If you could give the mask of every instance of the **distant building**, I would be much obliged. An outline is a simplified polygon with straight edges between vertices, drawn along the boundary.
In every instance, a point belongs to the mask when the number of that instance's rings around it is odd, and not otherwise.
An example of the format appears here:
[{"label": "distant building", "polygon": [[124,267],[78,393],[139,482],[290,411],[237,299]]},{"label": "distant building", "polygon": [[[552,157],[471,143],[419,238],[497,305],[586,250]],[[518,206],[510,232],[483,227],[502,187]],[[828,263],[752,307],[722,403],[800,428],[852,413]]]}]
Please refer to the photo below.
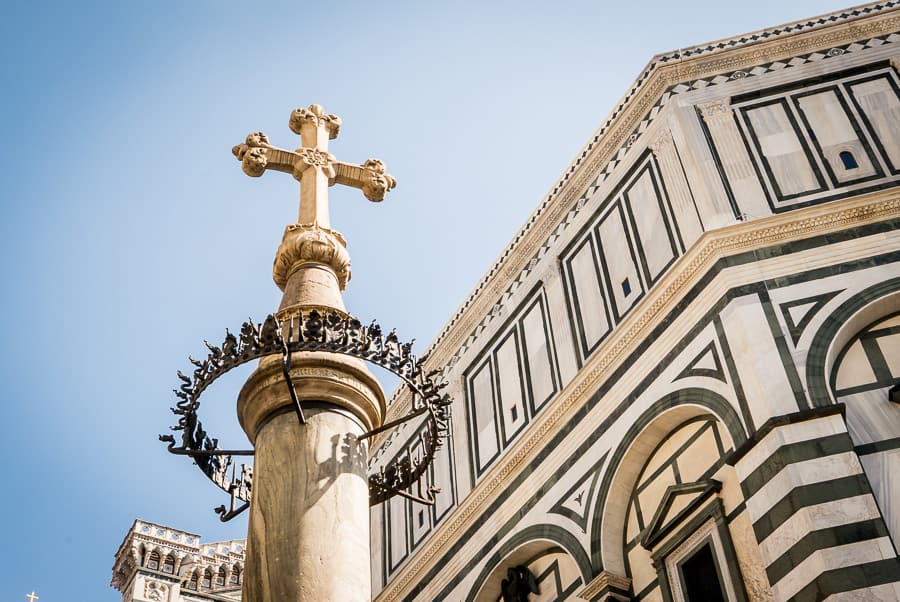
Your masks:
[{"label": "distant building", "polygon": [[123,593],[123,601],[175,602],[179,601],[239,601],[241,597],[241,580],[244,564],[244,539],[238,540],[202,543],[199,535],[143,521],[136,519],[117,552],[111,586]]},{"label": "distant building", "polygon": [[[430,508],[400,496],[372,509],[372,579],[377,601],[605,600],[900,600],[900,505],[900,160],[900,1],[888,1],[656,56],[432,344],[428,365],[443,368],[454,403],[453,439],[438,453],[428,480],[444,489]],[[149,583],[166,584],[171,599],[238,599],[226,589],[189,587],[197,571],[239,565],[237,557],[208,562],[198,545],[191,564],[165,572],[146,555],[152,544],[134,527],[119,550],[113,584],[130,600],[148,600]],[[417,443],[417,424],[409,423],[373,442],[372,470],[387,466]],[[393,394],[390,417],[402,415],[410,401],[406,390]],[[554,106],[527,127],[552,127]]]}]

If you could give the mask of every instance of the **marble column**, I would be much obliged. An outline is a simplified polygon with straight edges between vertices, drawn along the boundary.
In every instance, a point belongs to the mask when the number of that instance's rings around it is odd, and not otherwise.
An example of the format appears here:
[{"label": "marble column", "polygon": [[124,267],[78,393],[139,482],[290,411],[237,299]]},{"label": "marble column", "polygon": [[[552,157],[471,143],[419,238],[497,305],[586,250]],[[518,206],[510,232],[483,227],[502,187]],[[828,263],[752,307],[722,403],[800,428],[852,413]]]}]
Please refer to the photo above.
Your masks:
[{"label": "marble column", "polygon": [[[367,446],[357,438],[381,422],[386,404],[379,384],[360,360],[333,354],[300,351],[292,357],[291,377],[304,409],[306,423],[302,425],[294,409],[278,356],[264,359],[245,384],[238,399],[238,418],[255,448],[254,477],[242,594],[244,602],[270,602],[335,600],[366,601],[371,599],[367,465]],[[284,320],[293,312],[307,311],[291,301],[336,298],[328,288],[330,267],[324,264],[309,264],[290,275],[280,316]]]},{"label": "marble column", "polygon": [[[382,424],[387,409],[384,393],[361,359],[333,353],[296,351],[290,359],[290,379],[305,414],[303,423],[296,410],[279,356],[265,357],[243,387],[236,406],[240,423],[255,449],[253,483],[242,595],[244,602],[315,602],[329,600],[360,602],[371,600],[367,444],[358,437]],[[289,173],[300,183],[299,222],[287,226],[275,258],[272,278],[284,293],[277,317],[283,324],[298,316],[307,320],[311,311],[324,311],[347,315],[341,294],[350,278],[350,260],[343,235],[330,228],[328,189],[334,183],[359,188],[367,199],[378,203],[397,183],[379,160],[370,159],[360,166],[341,162],[328,152],[328,141],[337,137],[342,120],[318,105],[292,111],[288,127],[302,138],[302,147],[293,152],[271,146],[266,135],[256,131],[231,150],[249,176],[260,177],[267,169]]]}]

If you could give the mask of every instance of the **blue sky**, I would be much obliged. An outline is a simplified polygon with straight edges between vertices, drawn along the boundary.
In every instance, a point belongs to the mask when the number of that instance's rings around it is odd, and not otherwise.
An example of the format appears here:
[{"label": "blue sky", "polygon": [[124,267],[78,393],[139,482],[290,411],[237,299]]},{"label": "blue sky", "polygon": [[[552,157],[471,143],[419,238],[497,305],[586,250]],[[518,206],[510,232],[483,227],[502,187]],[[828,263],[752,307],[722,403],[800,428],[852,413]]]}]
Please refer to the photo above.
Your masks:
[{"label": "blue sky", "polygon": [[[382,158],[400,183],[383,204],[368,203],[357,190],[332,188],[332,223],[349,241],[354,276],[344,297],[350,310],[364,319],[373,318],[423,347],[443,325],[654,54],[823,13],[846,5],[828,0],[629,2],[358,3],[214,2],[7,3],[0,10],[3,131],[7,134],[0,228],[0,272],[6,349],[0,368],[5,426],[0,449],[6,461],[1,507],[0,600],[22,600],[34,589],[44,602],[115,601],[120,596],[108,586],[114,552],[135,517],[200,533],[206,541],[244,537],[246,517],[222,525],[211,509],[225,499],[187,460],[169,455],[155,438],[173,422],[170,410],[176,370],[188,368],[187,354],[204,354],[203,339],[215,342],[250,316],[259,319],[276,308],[281,295],[271,280],[272,260],[284,227],[297,217],[297,183],[284,173],[248,179],[229,151],[251,131],[263,130],[277,147],[300,146],[286,125],[291,109],[317,102],[343,119],[342,133],[329,149],[342,161]],[[244,445],[233,404],[247,370],[225,379],[204,395],[203,422],[228,445]]]}]

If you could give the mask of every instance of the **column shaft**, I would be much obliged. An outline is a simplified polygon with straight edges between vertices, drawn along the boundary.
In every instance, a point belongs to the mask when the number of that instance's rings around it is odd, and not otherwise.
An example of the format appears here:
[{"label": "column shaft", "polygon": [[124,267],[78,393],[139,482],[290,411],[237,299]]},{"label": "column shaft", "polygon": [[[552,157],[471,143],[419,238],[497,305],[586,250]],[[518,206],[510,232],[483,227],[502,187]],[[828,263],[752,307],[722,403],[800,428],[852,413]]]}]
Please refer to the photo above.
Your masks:
[{"label": "column shaft", "polygon": [[242,594],[244,602],[316,602],[325,600],[366,601],[371,600],[369,540],[369,515],[365,444],[355,440],[364,430],[361,422],[337,406],[308,407],[305,412],[307,422],[302,426],[293,411],[276,414],[261,426],[257,435],[254,471],[254,489],[250,512],[247,558]]}]

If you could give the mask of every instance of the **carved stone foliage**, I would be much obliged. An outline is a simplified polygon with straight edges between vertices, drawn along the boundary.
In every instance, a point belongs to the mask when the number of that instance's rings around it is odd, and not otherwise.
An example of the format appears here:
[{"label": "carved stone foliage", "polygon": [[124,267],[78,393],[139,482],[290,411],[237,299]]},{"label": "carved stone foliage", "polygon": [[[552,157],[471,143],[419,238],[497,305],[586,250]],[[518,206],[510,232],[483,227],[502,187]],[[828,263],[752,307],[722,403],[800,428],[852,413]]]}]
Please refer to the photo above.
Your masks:
[{"label": "carved stone foliage", "polygon": [[709,122],[729,117],[732,111],[730,103],[730,98],[720,98],[703,104],[697,105],[705,121]]},{"label": "carved stone foliage", "polygon": [[368,159],[363,165],[363,170],[367,173],[363,180],[362,189],[365,197],[369,200],[374,202],[378,202],[383,200],[386,193],[396,187],[397,181],[394,177],[386,173],[386,168],[384,163],[377,159]]},{"label": "carved stone foliage", "polygon": [[[252,491],[252,468],[242,464],[240,475],[233,463],[233,455],[253,455],[252,450],[221,450],[218,441],[205,431],[198,417],[199,397],[211,383],[234,367],[265,356],[279,354],[287,358],[293,353],[304,351],[320,351],[348,355],[379,365],[401,378],[412,392],[414,401],[408,417],[383,425],[365,437],[390,428],[412,417],[425,416],[425,421],[417,451],[408,453],[369,478],[370,503],[375,504],[402,493],[420,479],[448,434],[451,400],[443,390],[447,382],[438,382],[440,370],[424,371],[424,357],[418,358],[412,352],[413,341],[402,343],[394,330],[386,334],[375,321],[367,326],[352,316],[334,311],[311,310],[292,315],[281,322],[271,314],[259,325],[250,320],[243,324],[237,336],[227,330],[221,346],[205,343],[210,352],[204,361],[188,358],[195,368],[191,376],[177,372],[181,385],[174,391],[179,400],[171,411],[180,418],[172,430],[181,433],[179,442],[174,435],[160,435],[159,440],[168,443],[170,453],[189,455],[210,480],[237,499],[248,502]],[[226,514],[223,506],[220,514]]]},{"label": "carved stone foliage", "polygon": [[317,126],[321,124],[326,128],[330,139],[334,139],[338,136],[342,122],[338,116],[333,114],[326,114],[323,107],[317,104],[313,104],[308,108],[299,108],[294,110],[291,114],[289,120],[289,126],[292,132],[301,135],[303,126],[308,125]]},{"label": "carved stone foliage", "polygon": [[322,263],[330,266],[337,276],[340,289],[344,290],[351,276],[351,267],[350,256],[346,249],[346,241],[339,232],[316,225],[293,224],[286,227],[282,242],[277,252],[273,269],[273,279],[280,288],[284,289],[290,276],[298,265],[305,263]]}]

